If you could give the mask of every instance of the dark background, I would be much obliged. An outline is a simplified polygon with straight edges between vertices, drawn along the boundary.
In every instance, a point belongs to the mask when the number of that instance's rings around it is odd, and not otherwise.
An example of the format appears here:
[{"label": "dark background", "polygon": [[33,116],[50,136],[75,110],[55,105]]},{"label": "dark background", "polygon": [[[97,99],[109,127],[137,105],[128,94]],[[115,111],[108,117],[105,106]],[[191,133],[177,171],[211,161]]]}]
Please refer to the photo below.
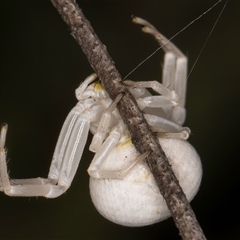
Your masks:
[{"label": "dark background", "polygon": [[[76,103],[74,90],[87,76],[93,72],[80,48],[71,36],[68,28],[49,1],[1,1],[1,28],[0,123],[8,122],[9,126],[7,142],[10,176],[14,178],[23,178],[40,176],[46,177],[59,131],[67,114]],[[185,124],[193,131],[189,140],[201,156],[203,167],[203,178],[200,191],[191,204],[208,239],[240,239],[240,205],[239,188],[240,182],[239,133],[240,107],[239,94],[240,80],[239,76],[240,36],[239,28],[240,14],[240,1],[229,1],[227,6],[188,80],[187,105],[187,119]],[[74,239],[180,239],[172,219],[145,228],[126,228],[112,223],[100,216],[91,202],[89,194],[87,169],[93,156],[88,150],[87,146],[74,181],[67,193],[57,199],[9,197],[0,192],[0,239]],[[145,18],[158,28],[165,36],[171,37],[210,7],[215,1],[94,1],[77,1],[101,40],[105,44],[119,71],[124,76],[158,47],[152,37],[141,33],[140,28],[131,23],[131,14]],[[223,2],[172,40],[189,58],[189,68],[190,70],[224,4]],[[146,80],[161,79],[162,52],[159,52],[128,77],[134,80]]]}]

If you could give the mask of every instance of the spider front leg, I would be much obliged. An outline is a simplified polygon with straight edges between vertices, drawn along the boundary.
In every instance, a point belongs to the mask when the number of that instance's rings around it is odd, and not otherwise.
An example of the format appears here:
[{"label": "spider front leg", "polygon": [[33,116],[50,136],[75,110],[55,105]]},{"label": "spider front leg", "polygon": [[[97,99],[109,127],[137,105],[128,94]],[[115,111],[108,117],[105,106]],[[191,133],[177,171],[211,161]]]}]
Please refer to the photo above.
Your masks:
[{"label": "spider front leg", "polygon": [[56,147],[51,165],[48,178],[13,179],[10,179],[8,173],[6,159],[6,150],[4,149],[7,131],[7,125],[5,125],[1,128],[0,143],[0,191],[3,191],[6,195],[13,196],[43,196],[49,198],[54,198],[59,196],[65,192],[70,186],[79,164],[88,135],[90,122],[86,119],[82,118],[81,114],[81,110],[78,106],[73,108],[66,119],[61,131]]},{"label": "spider front leg", "polygon": [[153,35],[165,52],[163,68],[162,80],[162,84],[155,81],[135,83],[135,87],[150,88],[163,96],[157,96],[147,97],[140,100],[139,101],[143,108],[146,107],[161,107],[169,109],[169,119],[174,122],[180,125],[184,124],[186,112],[184,107],[185,105],[186,92],[187,72],[187,59],[183,53],[172,43],[164,36],[153,26],[149,23],[143,19],[137,17],[133,17],[133,22],[144,26],[142,30],[146,33]]}]

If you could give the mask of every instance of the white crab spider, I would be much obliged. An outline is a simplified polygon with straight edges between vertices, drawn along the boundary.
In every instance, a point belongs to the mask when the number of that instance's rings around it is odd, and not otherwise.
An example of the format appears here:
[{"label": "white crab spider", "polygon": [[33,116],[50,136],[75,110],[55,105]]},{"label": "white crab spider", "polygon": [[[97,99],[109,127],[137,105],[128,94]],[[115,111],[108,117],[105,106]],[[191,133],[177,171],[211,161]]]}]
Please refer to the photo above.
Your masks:
[{"label": "white crab spider", "polygon": [[[115,106],[122,96],[120,94],[113,102],[101,84],[94,82],[97,74],[92,74],[76,89],[77,105],[71,110],[64,123],[59,136],[49,171],[48,178],[16,179],[10,179],[7,171],[6,158],[6,153],[4,148],[7,130],[7,125],[2,126],[0,138],[0,190],[10,196],[44,196],[48,198],[54,198],[60,196],[69,188],[75,174],[87,140],[89,130],[94,134],[90,147],[91,151],[96,152],[88,170],[90,177],[90,191],[93,203],[99,212],[110,221],[127,226],[143,226],[158,222],[170,216],[169,211],[151,173],[144,160],[148,153],[139,155],[132,143],[125,125]],[[155,36],[166,53],[164,59],[162,85],[156,81],[144,82],[137,82],[125,81],[143,111],[148,122],[152,129],[159,134],[159,141],[170,162],[175,173],[188,199],[191,200],[197,192],[200,184],[202,172],[199,156],[191,145],[186,140],[191,132],[188,128],[182,127],[185,117],[185,103],[187,59],[176,47],[157,31],[154,27],[144,20],[139,18],[134,18],[135,22],[145,26],[144,31]],[[160,95],[152,96],[145,88],[151,88]]]}]

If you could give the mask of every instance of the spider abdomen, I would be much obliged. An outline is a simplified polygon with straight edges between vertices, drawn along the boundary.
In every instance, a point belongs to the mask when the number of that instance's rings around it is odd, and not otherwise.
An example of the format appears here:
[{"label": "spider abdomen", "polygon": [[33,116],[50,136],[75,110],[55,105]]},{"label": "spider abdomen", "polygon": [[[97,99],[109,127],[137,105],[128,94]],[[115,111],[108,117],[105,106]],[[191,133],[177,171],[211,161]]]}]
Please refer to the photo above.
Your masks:
[{"label": "spider abdomen", "polygon": [[[94,204],[99,213],[109,220],[118,224],[126,226],[146,226],[163,220],[170,217],[170,213],[165,202],[145,161],[143,161],[136,164],[126,176],[122,180],[114,179],[98,179],[90,178],[90,193]],[[169,160],[175,174],[188,199],[191,200],[198,191],[202,174],[202,169],[200,159],[196,151],[187,141],[175,139],[159,139],[161,145]],[[137,158],[138,154],[133,145],[125,145],[121,144],[112,150],[102,167],[110,169],[117,170],[124,167],[127,163],[132,162]]]}]

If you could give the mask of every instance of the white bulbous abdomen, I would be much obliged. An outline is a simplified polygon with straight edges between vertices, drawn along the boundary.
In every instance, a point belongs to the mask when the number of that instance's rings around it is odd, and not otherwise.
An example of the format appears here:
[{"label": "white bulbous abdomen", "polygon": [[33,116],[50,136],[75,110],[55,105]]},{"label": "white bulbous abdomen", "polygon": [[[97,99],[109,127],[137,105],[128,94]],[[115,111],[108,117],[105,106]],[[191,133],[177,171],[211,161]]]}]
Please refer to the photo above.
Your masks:
[{"label": "white bulbous abdomen", "polygon": [[[132,168],[122,180],[110,179],[98,179],[90,178],[90,192],[92,200],[99,213],[109,220],[115,223],[126,226],[143,226],[153,224],[169,217],[170,213],[150,171],[145,161],[141,161]],[[202,174],[202,169],[200,159],[196,151],[187,141],[175,139],[161,139],[159,140],[162,147],[169,160],[173,170],[181,185],[188,199],[189,200],[193,199],[199,188]],[[117,170],[121,169],[135,161],[138,155],[139,155],[133,145],[124,143],[126,144],[120,144],[112,150],[108,157],[101,168]]]}]

